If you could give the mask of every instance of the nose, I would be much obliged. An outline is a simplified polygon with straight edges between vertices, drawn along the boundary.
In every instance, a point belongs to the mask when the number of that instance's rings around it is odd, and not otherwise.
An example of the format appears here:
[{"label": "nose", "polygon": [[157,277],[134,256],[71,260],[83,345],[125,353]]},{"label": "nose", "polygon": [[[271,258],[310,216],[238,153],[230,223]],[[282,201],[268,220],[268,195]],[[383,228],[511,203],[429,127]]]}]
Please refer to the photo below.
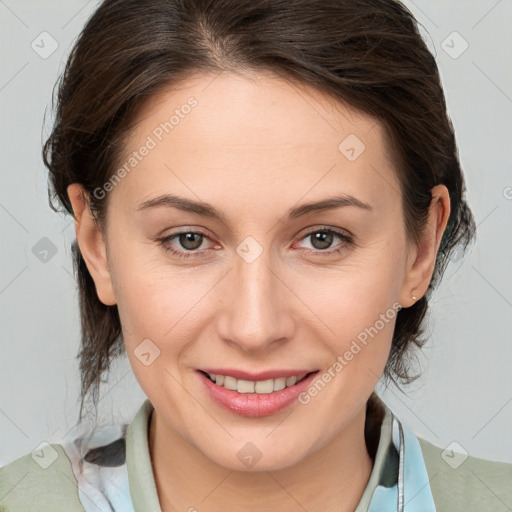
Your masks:
[{"label": "nose", "polygon": [[268,253],[264,252],[253,261],[247,261],[241,257],[236,257],[234,267],[225,280],[221,292],[223,296],[221,302],[223,307],[219,312],[217,325],[221,339],[247,352],[254,352],[267,350],[284,343],[293,337],[295,326],[292,313],[293,301],[293,294],[285,282],[284,277],[279,274],[278,266],[272,265]]}]

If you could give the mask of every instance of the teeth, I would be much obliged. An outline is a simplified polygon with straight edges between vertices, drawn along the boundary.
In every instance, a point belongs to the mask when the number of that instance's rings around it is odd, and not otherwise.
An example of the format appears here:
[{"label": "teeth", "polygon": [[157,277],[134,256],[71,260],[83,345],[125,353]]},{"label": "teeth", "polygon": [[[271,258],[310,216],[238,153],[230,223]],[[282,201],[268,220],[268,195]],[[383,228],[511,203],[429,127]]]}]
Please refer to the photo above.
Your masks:
[{"label": "teeth", "polygon": [[307,374],[305,373],[297,376],[287,377],[282,377],[274,379],[270,379],[263,381],[251,381],[239,379],[236,379],[230,376],[217,375],[212,373],[208,373],[210,379],[218,385],[222,386],[228,389],[236,391],[243,394],[253,393],[264,394],[268,394],[294,385],[302,380]]},{"label": "teeth", "polygon": [[237,379],[234,378],[229,376],[225,376],[224,381],[224,387],[231,390],[237,390]]},{"label": "teeth", "polygon": [[278,391],[284,389],[286,386],[286,380],[288,380],[284,377],[280,378],[278,378],[274,380],[274,391]]},{"label": "teeth", "polygon": [[264,394],[272,393],[274,390],[274,379],[270,379],[268,380],[255,382],[254,387],[254,389],[255,393],[259,393]]},{"label": "teeth", "polygon": [[237,383],[237,388],[236,388],[239,393],[254,393],[255,391],[255,382],[243,380],[238,380]]},{"label": "teeth", "polygon": [[297,380],[298,380],[296,376],[291,376],[293,377],[288,377],[286,380],[286,385],[287,387],[296,384]]}]

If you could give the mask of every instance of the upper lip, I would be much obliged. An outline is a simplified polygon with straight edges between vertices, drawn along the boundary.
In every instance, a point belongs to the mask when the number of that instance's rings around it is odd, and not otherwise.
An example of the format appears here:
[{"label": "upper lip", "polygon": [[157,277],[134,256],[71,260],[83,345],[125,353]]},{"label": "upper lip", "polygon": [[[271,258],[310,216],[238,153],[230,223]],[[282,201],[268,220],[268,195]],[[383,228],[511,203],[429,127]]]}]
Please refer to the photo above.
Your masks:
[{"label": "upper lip", "polygon": [[217,375],[230,376],[238,380],[261,381],[283,377],[299,376],[304,374],[308,374],[317,370],[305,369],[292,369],[270,370],[254,373],[247,372],[239,369],[225,368],[199,368],[200,371]]}]

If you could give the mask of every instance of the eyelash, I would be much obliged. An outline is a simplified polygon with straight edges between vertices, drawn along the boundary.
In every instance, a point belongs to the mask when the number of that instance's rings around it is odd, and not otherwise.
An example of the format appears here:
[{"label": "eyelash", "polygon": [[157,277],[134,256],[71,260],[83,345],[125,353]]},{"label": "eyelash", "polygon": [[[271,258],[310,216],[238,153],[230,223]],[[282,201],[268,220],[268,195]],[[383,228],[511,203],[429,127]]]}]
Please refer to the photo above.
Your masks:
[{"label": "eyelash", "polygon": [[[331,233],[339,237],[343,243],[339,244],[336,249],[326,250],[307,250],[308,254],[317,253],[328,256],[341,252],[345,247],[353,244],[353,240],[352,237],[341,231],[340,231],[328,227],[312,230],[300,238],[302,240],[316,233],[331,234]],[[155,241],[157,241],[159,246],[162,246],[164,250],[178,257],[185,259],[201,257],[201,251],[194,252],[188,251],[186,252],[173,249],[167,245],[171,240],[184,234],[193,234],[203,236],[204,238],[208,238],[207,234],[200,231],[187,230],[185,231],[177,232],[162,238],[156,238]]]}]

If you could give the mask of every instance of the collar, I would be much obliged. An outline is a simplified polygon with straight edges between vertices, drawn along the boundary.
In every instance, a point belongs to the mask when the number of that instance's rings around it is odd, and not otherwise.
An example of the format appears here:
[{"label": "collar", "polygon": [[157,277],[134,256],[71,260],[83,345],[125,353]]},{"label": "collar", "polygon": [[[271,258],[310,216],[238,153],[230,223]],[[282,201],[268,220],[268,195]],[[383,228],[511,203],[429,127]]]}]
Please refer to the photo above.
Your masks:
[{"label": "collar", "polygon": [[[381,512],[382,510],[404,512],[436,512],[421,448],[415,434],[406,426],[401,424],[392,412],[376,394],[372,393],[367,408],[367,432],[377,431],[380,422],[380,437],[375,441],[376,450],[372,457],[374,461],[369,480],[355,512]],[[149,449],[149,422],[154,408],[150,401],[146,398],[128,428],[126,439],[126,456],[130,493],[132,499],[134,512],[161,512],[156,486],[154,479]]]},{"label": "collar", "polygon": [[403,512],[436,512],[435,506],[430,487],[429,479],[420,445],[416,436],[407,426],[402,424],[385,403],[373,392],[368,402],[365,429],[367,444],[371,453],[371,432],[380,431],[373,467],[369,480],[355,512],[381,512],[381,510]]},{"label": "collar", "polygon": [[127,432],[126,443],[126,462],[128,473],[130,492],[135,512],[161,512],[156,486],[154,479],[149,449],[149,422],[154,408],[149,399],[146,399],[136,414],[129,427]]}]

